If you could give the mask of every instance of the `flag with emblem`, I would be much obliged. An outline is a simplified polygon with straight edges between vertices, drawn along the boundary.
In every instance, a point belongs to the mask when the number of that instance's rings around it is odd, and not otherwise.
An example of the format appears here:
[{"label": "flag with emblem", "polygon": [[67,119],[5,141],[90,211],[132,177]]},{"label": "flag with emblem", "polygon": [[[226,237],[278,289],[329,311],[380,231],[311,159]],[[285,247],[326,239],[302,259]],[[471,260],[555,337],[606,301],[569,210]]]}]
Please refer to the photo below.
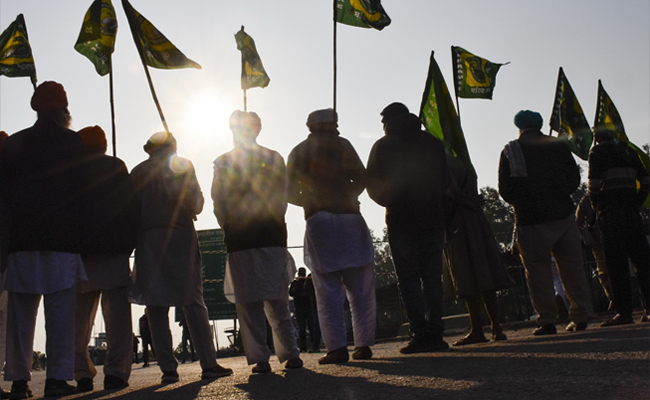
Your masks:
[{"label": "flag with emblem", "polygon": [[477,98],[492,99],[493,93],[496,83],[496,76],[501,66],[509,64],[510,63],[501,64],[493,63],[483,58],[477,56],[460,47],[452,46],[452,60],[454,67],[454,79],[456,96],[462,98]]},{"label": "flag with emblem", "polygon": [[472,164],[462,128],[449,91],[432,51],[430,59],[430,63],[428,75],[420,109],[420,119],[428,132],[442,141],[447,149],[456,157],[460,160],[470,173],[476,176],[475,168]]},{"label": "flag with emblem", "polygon": [[566,139],[571,151],[583,160],[587,160],[590,148],[593,142],[593,134],[575,94],[564,73],[560,66],[552,115],[550,121],[550,125],[551,129],[557,132],[559,137]]},{"label": "flag with emblem", "polygon": [[118,25],[114,9],[111,0],[95,0],[90,7],[84,17],[80,33],[77,41],[74,47],[76,51],[85,56],[93,63],[98,74],[104,76],[110,72],[111,68],[111,56],[114,51],[114,47]]},{"label": "flag with emblem", "polygon": [[137,47],[146,64],[154,68],[163,69],[170,69],[191,68],[202,69],[199,64],[189,59],[177,48],[150,22],[131,6],[128,0],[121,0]]},{"label": "flag with emblem", "polygon": [[391,20],[383,8],[379,0],[336,0],[336,21],[340,23],[352,26],[381,30],[390,24]]},{"label": "flag with emblem", "polygon": [[23,14],[19,14],[14,22],[10,24],[0,36],[0,75],[11,77],[29,76],[34,87],[37,81],[34,60],[28,37],[26,26]]},{"label": "flag with emblem", "polygon": [[241,54],[242,69],[241,76],[241,88],[244,90],[254,87],[259,87],[263,88],[269,85],[270,79],[265,70],[256,48],[254,40],[244,31],[244,26],[242,26],[240,31],[235,34],[235,38],[238,50],[240,50]]}]

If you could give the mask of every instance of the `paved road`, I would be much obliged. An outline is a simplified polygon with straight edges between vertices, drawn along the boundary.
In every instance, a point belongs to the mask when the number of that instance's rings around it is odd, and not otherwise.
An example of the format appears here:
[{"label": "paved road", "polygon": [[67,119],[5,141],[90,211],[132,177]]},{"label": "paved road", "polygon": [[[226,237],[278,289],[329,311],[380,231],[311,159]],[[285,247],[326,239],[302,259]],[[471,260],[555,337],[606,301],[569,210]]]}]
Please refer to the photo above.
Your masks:
[{"label": "paved road", "polygon": [[[110,392],[99,390],[67,397],[71,399],[90,400],[111,398],[129,400],[158,399],[276,399],[280,400],[343,399],[518,399],[564,399],[579,400],[620,399],[629,400],[650,399],[650,323],[637,323],[625,326],[601,328],[597,324],[604,319],[601,315],[585,332],[569,333],[560,328],[555,336],[533,337],[531,324],[519,323],[506,326],[509,341],[467,346],[440,353],[401,355],[398,351],[404,341],[378,343],[373,349],[375,355],[372,360],[350,362],[344,365],[320,366],[316,361],[323,354],[303,354],[305,369],[285,371],[275,358],[271,359],[272,373],[253,376],[243,357],[221,359],[220,364],[234,369],[234,375],[212,381],[201,381],[199,363],[179,365],[180,382],[166,386],[159,385],[161,373],[155,364],[147,369],[135,364],[128,389]],[[43,396],[44,372],[35,372],[31,386],[37,399]],[[95,380],[96,387],[102,389],[103,376],[100,371]],[[446,338],[450,343],[461,337],[461,331]],[[2,382],[0,386],[8,391],[11,382]]]}]

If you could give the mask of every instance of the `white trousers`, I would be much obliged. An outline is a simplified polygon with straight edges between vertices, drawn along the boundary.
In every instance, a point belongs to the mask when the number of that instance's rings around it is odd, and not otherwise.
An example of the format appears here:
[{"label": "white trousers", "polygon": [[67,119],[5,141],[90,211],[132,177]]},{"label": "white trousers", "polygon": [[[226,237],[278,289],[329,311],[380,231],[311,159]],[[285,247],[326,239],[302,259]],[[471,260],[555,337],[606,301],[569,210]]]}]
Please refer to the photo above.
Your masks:
[{"label": "white trousers", "polygon": [[7,328],[7,337],[5,381],[26,380],[31,381],[31,367],[36,319],[41,296],[43,297],[45,319],[47,364],[46,377],[61,380],[72,380],[74,364],[74,311],[75,287],[73,287],[46,295],[9,292]]},{"label": "white trousers", "polygon": [[[183,307],[183,311],[185,315],[187,323],[195,350],[199,358],[201,367],[204,371],[217,365],[216,356],[216,350],[208,315],[207,308],[201,299]],[[152,339],[152,344],[159,367],[164,372],[175,371],[177,367],[178,363],[173,354],[173,345],[169,322],[169,307],[155,306],[147,306],[146,311]]]},{"label": "white trousers", "polygon": [[344,304],[346,295],[350,305],[355,347],[373,346],[375,338],[376,316],[375,281],[374,267],[372,263],[366,266],[353,268],[322,274],[312,271],[312,275],[316,293],[319,322],[323,340],[328,351],[332,351],[347,346]]},{"label": "white trousers", "polygon": [[271,353],[267,343],[267,319],[272,330],[275,352],[280,362],[299,357],[300,353],[288,305],[288,296],[286,295],[280,299],[257,302],[236,304],[237,315],[241,326],[240,330],[246,357],[249,365],[269,361]]},{"label": "white trousers", "polygon": [[75,309],[75,357],[74,378],[78,381],[83,378],[93,379],[97,372],[89,356],[88,347],[91,338],[92,330],[101,296],[102,310],[106,328],[107,351],[103,369],[104,375],[111,375],[128,382],[131,371],[133,347],[133,338],[131,316],[131,306],[127,298],[127,287],[112,289],[76,294]]}]

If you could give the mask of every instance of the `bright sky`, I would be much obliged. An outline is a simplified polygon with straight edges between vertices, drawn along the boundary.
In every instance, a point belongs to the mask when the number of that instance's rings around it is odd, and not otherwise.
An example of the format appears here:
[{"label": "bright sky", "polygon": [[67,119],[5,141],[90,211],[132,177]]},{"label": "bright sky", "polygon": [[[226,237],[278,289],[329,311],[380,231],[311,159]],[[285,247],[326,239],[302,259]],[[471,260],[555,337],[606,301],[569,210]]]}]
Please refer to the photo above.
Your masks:
[{"label": "bright sky", "polygon": [[[590,123],[594,121],[598,78],[618,108],[630,140],[640,146],[650,140],[650,3],[646,0],[628,0],[615,4],[605,0],[548,0],[541,2],[514,0],[433,2],[429,0],[382,0],[382,4],[393,22],[382,31],[338,25],[338,105],[340,133],[351,141],[365,164],[372,144],[383,135],[379,112],[391,102],[401,101],[418,114],[432,49],[452,94],[451,45],[460,46],[495,63],[512,62],[500,69],[493,100],[460,99],[462,125],[481,186],[496,186],[499,154],[505,144],[518,136],[512,117],[522,108],[541,112],[547,133],[559,67],[563,68]],[[232,110],[244,108],[240,83],[240,55],[233,37],[242,24],[253,38],[271,82],[267,89],[254,88],[248,91],[248,110],[259,113],[263,125],[259,143],[278,151],[285,157],[308,133],[304,122],[311,111],[332,106],[332,1],[323,0],[294,3],[252,0],[241,2],[193,0],[131,0],[131,4],[188,57],[202,65],[203,70],[149,70],[169,127],[178,140],[179,154],[193,161],[207,202],[196,224],[197,230],[218,228],[209,196],[214,158],[233,147],[227,120]],[[40,82],[54,79],[66,87],[75,130],[97,124],[110,134],[109,79],[96,74],[93,65],[73,48],[91,0],[48,1],[36,0],[2,0],[0,7],[0,31],[4,29],[23,12]],[[151,134],[163,130],[120,1],[113,0],[119,24],[113,61],[117,135],[117,154],[131,169],[147,157],[141,148]],[[33,124],[36,115],[28,105],[33,90],[29,78],[0,78],[0,128],[11,134]],[[304,230],[303,210],[290,205],[287,215],[290,246],[301,246]],[[379,234],[384,226],[383,211],[363,193],[360,208],[370,228]],[[44,350],[44,334],[39,331],[34,349]],[[291,254],[302,265],[302,251],[296,250]],[[174,344],[180,341],[180,332],[174,328]],[[135,321],[142,313],[138,307],[133,314]]]}]

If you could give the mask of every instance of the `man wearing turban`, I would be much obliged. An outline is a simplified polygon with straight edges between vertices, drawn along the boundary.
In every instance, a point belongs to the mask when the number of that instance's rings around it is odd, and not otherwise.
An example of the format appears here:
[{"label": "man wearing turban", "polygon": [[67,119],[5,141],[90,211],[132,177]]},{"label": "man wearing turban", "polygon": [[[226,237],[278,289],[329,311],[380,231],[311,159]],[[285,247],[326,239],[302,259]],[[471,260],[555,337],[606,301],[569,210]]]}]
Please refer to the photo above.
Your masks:
[{"label": "man wearing turban", "polygon": [[558,313],[552,274],[551,257],[555,257],[566,296],[570,303],[569,316],[572,322],[565,329],[569,331],[584,330],[587,326],[591,302],[588,282],[584,271],[580,233],[574,218],[575,206],[570,196],[580,184],[580,173],[567,144],[560,139],[544,135],[540,130],[543,122],[540,114],[529,110],[523,110],[515,115],[514,123],[519,129],[519,138],[507,144],[501,154],[499,170],[499,192],[503,199],[514,207],[516,222],[516,241],[527,275],[527,282],[533,306],[538,315],[538,326],[532,333],[537,336],[555,334]]},{"label": "man wearing turban", "polygon": [[48,362],[45,396],[67,395],[77,390],[66,382],[73,379],[74,356],[74,311],[75,285],[78,278],[86,278],[81,257],[83,229],[81,192],[87,184],[86,175],[79,166],[82,159],[83,145],[79,135],[69,129],[71,119],[65,90],[61,84],[49,81],[37,86],[30,104],[39,117],[33,126],[11,135],[4,141],[0,155],[0,195],[10,218],[7,262],[3,287],[9,294],[7,345],[7,361],[4,380],[13,381],[11,398],[23,398],[32,394],[29,386],[35,324],[38,307],[42,296],[45,305],[46,347]]}]

